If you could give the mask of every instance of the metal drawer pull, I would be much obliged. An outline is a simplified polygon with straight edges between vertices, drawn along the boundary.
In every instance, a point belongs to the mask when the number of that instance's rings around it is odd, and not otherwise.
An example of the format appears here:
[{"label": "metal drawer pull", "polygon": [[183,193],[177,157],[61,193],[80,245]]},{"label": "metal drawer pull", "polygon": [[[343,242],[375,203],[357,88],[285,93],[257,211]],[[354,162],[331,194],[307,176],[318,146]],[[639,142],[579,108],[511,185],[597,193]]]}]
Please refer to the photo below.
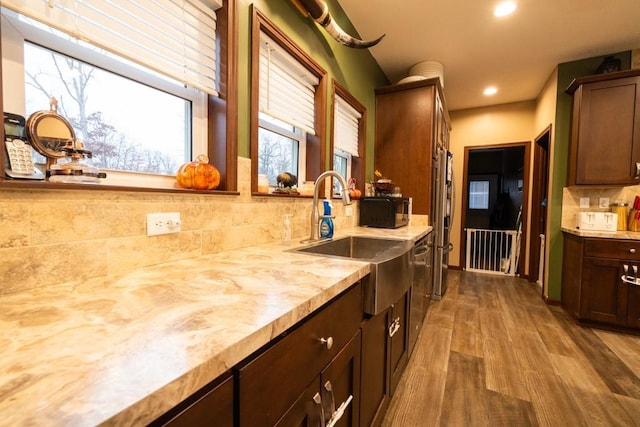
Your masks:
[{"label": "metal drawer pull", "polygon": [[636,162],[636,174],[634,178],[636,179],[640,179],[640,162]]},{"label": "metal drawer pull", "polygon": [[395,334],[400,328],[400,317],[397,317],[389,326],[388,331],[389,337],[393,337]]},{"label": "metal drawer pull", "polygon": [[335,408],[335,399],[333,390],[330,381],[327,381],[324,385],[325,390],[330,393],[331,397],[331,412],[332,414],[325,427],[333,427],[342,417],[349,404],[352,402],[353,396],[351,395],[339,406],[337,410]]},{"label": "metal drawer pull", "polygon": [[636,253],[636,249],[635,248],[631,248],[630,250],[629,248],[629,252],[632,254],[635,254]]},{"label": "metal drawer pull", "polygon": [[326,345],[327,349],[331,349],[333,345],[333,338],[331,337],[326,338],[326,340],[324,337],[319,339],[320,343],[321,343],[324,345]]}]

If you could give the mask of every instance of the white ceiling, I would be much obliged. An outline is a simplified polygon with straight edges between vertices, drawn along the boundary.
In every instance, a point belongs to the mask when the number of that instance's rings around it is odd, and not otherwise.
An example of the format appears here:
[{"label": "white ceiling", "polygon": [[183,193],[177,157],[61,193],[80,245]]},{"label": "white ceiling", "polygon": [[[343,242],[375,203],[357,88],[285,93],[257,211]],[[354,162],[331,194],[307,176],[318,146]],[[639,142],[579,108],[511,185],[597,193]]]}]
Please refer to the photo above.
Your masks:
[{"label": "white ceiling", "polygon": [[[389,79],[394,83],[407,76],[410,66],[425,60],[440,61],[444,67],[445,96],[449,110],[454,110],[535,99],[558,63],[640,48],[640,0],[517,0],[518,7],[514,14],[505,18],[494,18],[492,11],[498,0],[338,0],[363,40],[371,40],[384,33],[386,37],[370,50]],[[483,97],[482,92],[487,85],[497,85],[499,92],[492,97]]]}]

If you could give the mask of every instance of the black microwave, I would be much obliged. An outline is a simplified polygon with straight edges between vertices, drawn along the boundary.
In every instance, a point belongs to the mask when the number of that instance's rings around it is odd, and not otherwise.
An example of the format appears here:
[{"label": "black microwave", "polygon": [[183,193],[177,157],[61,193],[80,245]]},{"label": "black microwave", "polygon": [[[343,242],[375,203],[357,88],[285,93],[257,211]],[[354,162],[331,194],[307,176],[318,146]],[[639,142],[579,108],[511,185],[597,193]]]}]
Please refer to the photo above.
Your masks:
[{"label": "black microwave", "polygon": [[359,211],[359,225],[380,228],[397,228],[409,224],[409,198],[395,197],[386,196],[384,197],[365,197],[360,200]]}]

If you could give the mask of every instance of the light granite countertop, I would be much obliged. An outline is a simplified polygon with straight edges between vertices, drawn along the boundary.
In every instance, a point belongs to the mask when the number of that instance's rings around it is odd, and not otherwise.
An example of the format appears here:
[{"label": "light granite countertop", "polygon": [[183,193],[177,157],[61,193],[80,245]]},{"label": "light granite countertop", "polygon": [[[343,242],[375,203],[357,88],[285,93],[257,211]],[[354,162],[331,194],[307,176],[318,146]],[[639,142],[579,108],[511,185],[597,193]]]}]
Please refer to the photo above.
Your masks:
[{"label": "light granite countertop", "polygon": [[566,227],[562,227],[561,230],[567,233],[582,237],[604,238],[611,239],[634,240],[640,240],[640,232],[624,231],[611,232],[582,230],[575,228]]},{"label": "light granite countertop", "polygon": [[[300,245],[296,239],[292,245],[268,244],[149,267],[122,275],[69,282],[0,297],[0,325],[3,333],[0,339],[0,426],[35,425],[40,426],[139,425],[148,423],[226,371],[369,273],[369,264],[361,261],[328,258],[285,251]],[[431,227],[412,225],[393,230],[385,230],[356,227],[340,235],[366,235],[415,240],[429,232]]]}]

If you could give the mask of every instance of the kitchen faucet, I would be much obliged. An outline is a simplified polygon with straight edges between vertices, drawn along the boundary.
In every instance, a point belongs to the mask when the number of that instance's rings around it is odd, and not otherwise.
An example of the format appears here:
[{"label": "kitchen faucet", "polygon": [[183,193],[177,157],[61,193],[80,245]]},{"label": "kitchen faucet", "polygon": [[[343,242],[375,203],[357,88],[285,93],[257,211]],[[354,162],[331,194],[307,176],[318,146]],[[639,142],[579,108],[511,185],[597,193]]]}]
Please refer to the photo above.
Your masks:
[{"label": "kitchen faucet", "polygon": [[319,185],[326,177],[331,176],[335,177],[339,182],[342,187],[342,199],[343,205],[350,205],[351,201],[348,192],[347,184],[344,178],[337,171],[329,170],[322,173],[316,180],[314,184],[313,198],[313,202],[311,214],[311,231],[309,239],[303,240],[302,243],[319,241],[319,226],[320,218],[318,206],[318,199]]}]

